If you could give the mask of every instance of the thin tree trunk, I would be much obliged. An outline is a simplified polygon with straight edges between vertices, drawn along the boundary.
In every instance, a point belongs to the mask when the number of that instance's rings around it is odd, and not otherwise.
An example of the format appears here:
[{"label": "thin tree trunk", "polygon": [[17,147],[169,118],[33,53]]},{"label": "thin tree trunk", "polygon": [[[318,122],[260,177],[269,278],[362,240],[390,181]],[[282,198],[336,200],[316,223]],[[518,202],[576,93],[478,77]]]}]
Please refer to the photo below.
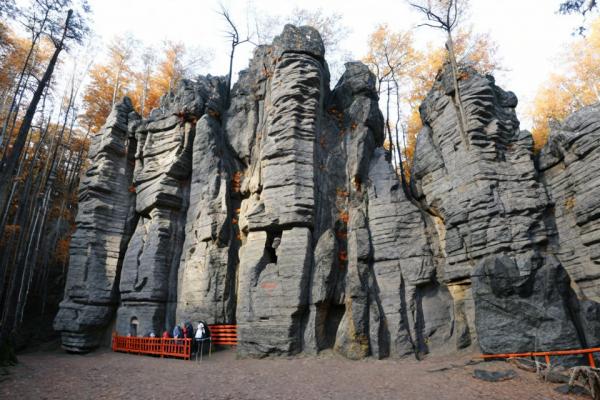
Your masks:
[{"label": "thin tree trunk", "polygon": [[38,235],[36,235],[41,212],[43,207],[37,206],[32,223],[27,238],[27,244],[23,261],[22,266],[24,270],[19,287],[19,293],[17,302],[16,315],[13,324],[13,328],[20,323],[26,300],[26,291],[27,293],[33,266],[29,265],[34,263],[29,262],[31,252],[32,242],[31,238]]},{"label": "thin tree trunk", "polygon": [[143,88],[142,87],[141,106],[140,104],[141,112],[141,117],[144,118],[145,116],[145,107],[147,92],[147,77],[144,81]]},{"label": "thin tree trunk", "polygon": [[232,46],[230,55],[229,66],[229,70],[227,79],[226,98],[225,104],[228,105],[230,100],[231,85],[232,77],[233,62],[234,58],[235,48],[236,47],[235,42],[232,42]]},{"label": "thin tree trunk", "polygon": [[48,17],[49,12],[49,8],[47,8],[43,19],[41,23],[39,32],[35,32],[32,34],[31,43],[29,50],[19,76],[19,80],[17,84],[11,105],[9,109],[9,113],[7,117],[0,133],[0,144],[4,138],[12,110],[14,109],[16,101],[22,81],[30,61],[31,56],[40,37]]},{"label": "thin tree trunk", "polygon": [[[73,11],[69,9],[60,41],[56,46],[54,53],[29,105],[16,139],[14,149],[7,161],[7,165],[3,167],[0,177],[0,192],[3,196],[0,206],[2,210],[7,196],[4,194],[17,169],[17,164],[22,152],[35,113],[39,102],[45,89],[51,78],[60,53],[63,49],[64,43],[73,13]],[[19,292],[21,288],[17,285],[23,278],[25,266],[17,264],[15,264],[7,296],[4,303],[2,319],[2,325],[0,328],[0,345],[4,345],[8,343],[11,332],[17,321],[16,314],[19,304]],[[21,216],[25,215],[24,208],[18,211]],[[24,229],[21,232],[20,239],[23,239]],[[22,251],[17,251],[17,257]],[[18,220],[24,221],[23,217]],[[25,198],[25,203],[29,200]],[[19,242],[18,247],[22,247]]]},{"label": "thin tree trunk", "polygon": [[115,83],[115,84],[113,87],[113,93],[112,97],[111,108],[114,107],[114,106],[116,102],[117,96],[120,80],[121,69],[121,65],[119,65],[119,69],[118,67]]},{"label": "thin tree trunk", "polygon": [[447,31],[448,38],[447,43],[447,47],[450,60],[453,79],[455,101],[454,102],[458,111],[459,129],[461,138],[465,145],[467,150],[471,147],[468,139],[466,126],[467,122],[466,114],[461,99],[459,85],[458,67],[456,59],[452,36],[450,31]]},{"label": "thin tree trunk", "polygon": [[[402,153],[400,149],[399,136],[399,127],[401,114],[400,110],[399,93],[399,85],[397,80],[395,76],[395,73],[392,69],[392,78],[395,86],[396,94],[396,119],[397,117],[395,128],[396,150],[400,165],[401,175],[401,180],[402,184],[405,189],[405,193],[408,197],[409,194],[407,178],[402,159]],[[403,128],[403,149],[406,149],[406,142]]]},{"label": "thin tree trunk", "polygon": [[[16,194],[19,184],[20,183],[14,181],[5,207],[2,211],[2,216],[0,219],[0,232],[3,232],[6,226],[6,225],[10,211],[10,206]],[[30,163],[28,174],[28,179],[33,176],[34,167],[37,160],[39,156],[40,150],[43,148],[47,134],[48,134],[50,122],[50,116],[46,126],[41,136],[33,156]],[[17,171],[17,176],[20,176],[22,173],[22,169],[25,163],[20,163],[18,173]]]},{"label": "thin tree trunk", "polygon": [[[31,74],[28,74],[22,87],[23,88],[17,87],[14,95],[16,99],[18,97],[16,104],[12,104],[6,119],[5,120],[3,126],[3,130],[6,134],[4,135],[3,140],[5,143],[4,150],[0,164],[0,171],[2,166],[6,161],[8,155],[7,151],[11,141],[12,137],[16,124],[19,112],[22,102]],[[10,129],[7,128],[10,122]],[[35,59],[34,57],[33,63],[35,63]]]},{"label": "thin tree trunk", "polygon": [[3,209],[7,198],[7,188],[10,181],[14,178],[18,161],[20,157],[36,111],[39,102],[46,87],[52,76],[59,54],[63,49],[64,43],[73,11],[69,10],[60,42],[59,42],[44,74],[33,96],[18,132],[12,151],[7,160],[5,165],[0,166],[0,210]]}]

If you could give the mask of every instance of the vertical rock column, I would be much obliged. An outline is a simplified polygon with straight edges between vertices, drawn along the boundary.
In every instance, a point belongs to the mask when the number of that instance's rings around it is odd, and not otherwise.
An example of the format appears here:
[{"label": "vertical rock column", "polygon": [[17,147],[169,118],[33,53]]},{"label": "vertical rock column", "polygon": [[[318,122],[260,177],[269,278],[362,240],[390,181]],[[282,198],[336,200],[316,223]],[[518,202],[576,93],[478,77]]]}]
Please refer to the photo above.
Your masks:
[{"label": "vertical rock column", "polygon": [[558,257],[569,273],[577,287],[580,296],[596,301],[600,301],[600,201],[600,128],[600,104],[582,109],[571,116],[562,124],[552,127],[546,146],[542,149],[539,159],[539,168],[543,175],[543,179],[553,204],[553,215],[555,219],[557,241],[555,245]]},{"label": "vertical rock column", "polygon": [[[569,306],[570,298],[568,276],[553,256],[547,253],[549,240],[544,222],[549,202],[533,163],[531,134],[520,130],[515,111],[517,100],[515,95],[498,87],[491,76],[483,76],[468,68],[461,69],[459,83],[462,103],[466,112],[466,135],[470,144],[464,143],[459,130],[451,73],[447,67],[439,76],[420,109],[424,127],[418,137],[412,174],[413,192],[434,225],[442,261],[435,277],[442,284],[437,290],[442,301],[427,306],[424,300],[433,287],[426,287],[416,293],[415,302],[420,309],[424,337],[434,331],[441,341],[430,340],[428,346],[443,345],[446,351],[467,346],[477,338],[483,352],[510,352],[563,349],[580,346],[580,340]],[[440,308],[450,304],[451,320],[440,328],[435,327]],[[448,350],[450,339],[456,345]]]},{"label": "vertical rock column", "polygon": [[[373,284],[381,305],[381,315],[379,319],[371,318],[372,332],[377,329],[378,338],[380,355],[395,358],[421,351],[419,342],[423,339],[418,331],[421,327],[417,317],[419,311],[414,300],[414,295],[418,287],[430,285],[435,281],[435,266],[425,224],[423,213],[407,199],[396,174],[382,149],[376,149],[370,164],[369,178],[371,182],[369,189],[369,224],[373,249]],[[444,306],[439,308],[442,324],[448,306]]]},{"label": "vertical rock column", "polygon": [[191,180],[190,203],[187,215],[186,234],[179,273],[177,316],[178,321],[187,320],[194,321],[203,320],[210,324],[215,323],[235,323],[235,296],[238,241],[235,209],[239,207],[239,184],[241,167],[229,148],[222,124],[224,114],[222,105],[224,88],[223,84],[216,79],[210,81],[210,96],[206,105],[207,111],[198,121],[193,146],[193,159]]},{"label": "vertical rock column", "polygon": [[[203,111],[203,99],[194,83],[184,80],[178,84],[176,89],[162,98],[160,109],[154,110],[148,119],[130,122],[130,130],[135,133],[138,142],[134,183],[137,196],[136,211],[139,215],[137,226],[125,253],[120,284],[121,302],[117,315],[117,331],[123,335],[135,328],[135,334],[142,335],[153,329],[157,333],[175,323],[175,314],[177,287],[177,272],[184,238],[185,220],[189,195],[189,177],[191,172],[192,152],[196,121]],[[136,319],[138,324],[131,325]]]},{"label": "vertical rock column", "polygon": [[70,250],[70,263],[65,292],[65,296],[55,320],[54,327],[57,331],[61,331],[63,348],[72,351],[87,351],[98,346],[103,333],[113,316],[118,300],[118,285],[123,253],[131,233],[133,210],[131,206],[135,203],[135,195],[131,189],[133,167],[128,158],[128,147],[136,142],[128,136],[127,126],[133,111],[131,101],[126,97],[122,102],[116,104],[106,122],[99,132],[93,136],[89,154],[90,166],[80,184],[79,207],[76,219],[77,229],[73,235]]},{"label": "vertical rock column", "polygon": [[539,157],[539,167],[553,206],[547,219],[550,230],[554,233],[551,239],[551,247],[573,281],[572,285],[579,299],[580,317],[587,347],[595,347],[600,345],[600,203],[600,125],[600,105],[596,104],[582,109],[567,118],[563,123],[552,128],[548,140]]},{"label": "vertical rock column", "polygon": [[313,250],[311,229],[314,223],[314,148],[321,107],[324,76],[323,58],[324,50],[319,34],[314,29],[307,27],[298,28],[288,25],[274,41],[265,70],[268,78],[264,103],[263,121],[259,122],[255,146],[257,157],[253,159],[242,186],[243,201],[241,205],[240,226],[244,234],[240,255],[237,313],[240,344],[238,350],[241,354],[259,355],[276,354],[291,354],[302,350],[301,321],[306,310]]},{"label": "vertical rock column", "polygon": [[[333,349],[351,359],[359,359],[372,354],[379,357],[381,353],[389,352],[388,345],[382,343],[379,326],[374,321],[383,321],[380,299],[376,293],[376,285],[373,279],[373,249],[368,221],[368,193],[370,185],[369,176],[369,164],[375,148],[383,144],[383,120],[378,107],[374,76],[363,63],[346,63],[346,70],[331,95],[332,100],[329,115],[334,118],[338,118],[340,131],[337,135],[340,139],[339,147],[343,156],[343,181],[339,182],[335,190],[336,200],[335,208],[338,227],[336,234],[338,238],[338,266],[342,273],[340,277],[344,287],[343,298],[344,313],[337,328]],[[327,169],[334,179],[337,172]]]},{"label": "vertical rock column", "polygon": [[390,153],[383,149],[383,119],[379,110],[374,76],[363,63],[346,63],[346,71],[328,98],[321,129],[317,139],[316,179],[318,183],[315,231],[318,239],[314,252],[314,268],[310,290],[310,306],[304,333],[304,350],[311,353],[331,348],[349,358],[356,359],[372,356],[379,358],[404,356],[414,352],[414,323],[411,327],[405,300],[407,283],[413,285],[429,282],[433,273],[433,266],[421,211],[408,201],[390,162]]}]

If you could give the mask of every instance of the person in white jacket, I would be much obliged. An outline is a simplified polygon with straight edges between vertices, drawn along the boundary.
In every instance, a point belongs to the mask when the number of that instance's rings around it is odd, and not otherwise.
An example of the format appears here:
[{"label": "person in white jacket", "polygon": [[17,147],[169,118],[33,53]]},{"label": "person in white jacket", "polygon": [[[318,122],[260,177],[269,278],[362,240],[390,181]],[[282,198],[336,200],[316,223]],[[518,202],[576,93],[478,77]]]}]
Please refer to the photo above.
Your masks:
[{"label": "person in white jacket", "polygon": [[197,360],[198,352],[200,352],[200,356],[202,359],[202,355],[205,341],[210,340],[210,334],[207,326],[205,322],[201,321],[198,323],[194,338],[195,351]]},{"label": "person in white jacket", "polygon": [[205,325],[203,322],[199,322],[197,328],[195,335],[195,339],[204,339],[206,336],[206,330]]}]

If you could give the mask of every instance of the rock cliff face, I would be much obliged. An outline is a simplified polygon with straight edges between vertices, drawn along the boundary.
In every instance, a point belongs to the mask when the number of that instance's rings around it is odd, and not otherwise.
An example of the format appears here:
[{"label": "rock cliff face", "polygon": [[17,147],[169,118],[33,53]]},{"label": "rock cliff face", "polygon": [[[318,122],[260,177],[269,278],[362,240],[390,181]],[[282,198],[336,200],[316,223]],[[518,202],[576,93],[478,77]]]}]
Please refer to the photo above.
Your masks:
[{"label": "rock cliff face", "polygon": [[130,117],[136,118],[130,99],[125,99],[120,103],[116,104],[104,126],[94,138],[89,151],[90,167],[80,182],[79,211],[76,219],[77,229],[72,238],[70,253],[70,267],[65,290],[65,297],[55,321],[55,329],[61,331],[63,346],[68,350],[85,351],[98,346],[104,331],[113,318],[114,311],[119,302],[118,284],[124,255],[132,232],[135,199],[134,194],[129,189],[132,184],[133,174],[132,162],[135,145],[129,137],[127,125]]},{"label": "rock cliff face", "polygon": [[248,67],[228,94],[224,79],[207,76],[181,83],[146,120],[136,115],[127,99],[117,105],[90,150],[91,166],[82,182],[78,228],[72,243],[69,279],[55,328],[62,331],[64,348],[84,352],[98,345],[100,336],[114,318],[119,333],[161,331],[185,320],[238,324],[240,356],[287,355],[331,349],[352,359],[398,357],[473,348],[488,352],[570,348],[599,345],[600,211],[595,194],[600,194],[600,112],[597,106],[584,109],[556,128],[539,158],[533,156],[531,134],[519,130],[515,95],[496,86],[493,79],[466,68],[461,71],[460,96],[467,120],[461,133],[450,73],[441,73],[420,109],[424,127],[418,138],[410,187],[403,187],[383,147],[383,125],[374,78],[365,65],[351,62],[333,90],[329,90],[329,76],[321,37],[313,28],[288,26],[272,45],[258,47]]}]

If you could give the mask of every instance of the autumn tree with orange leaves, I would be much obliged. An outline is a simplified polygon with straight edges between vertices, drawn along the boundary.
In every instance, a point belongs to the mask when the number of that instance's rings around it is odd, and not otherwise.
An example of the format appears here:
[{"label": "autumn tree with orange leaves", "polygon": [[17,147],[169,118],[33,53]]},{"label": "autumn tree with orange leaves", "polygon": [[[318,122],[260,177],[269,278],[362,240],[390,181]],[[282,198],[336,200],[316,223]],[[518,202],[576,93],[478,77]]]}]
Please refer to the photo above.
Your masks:
[{"label": "autumn tree with orange leaves", "polygon": [[89,127],[92,132],[97,132],[106,120],[115,102],[126,96],[130,97],[136,109],[144,117],[148,115],[151,110],[159,106],[160,97],[174,88],[179,80],[190,76],[199,68],[207,64],[210,54],[202,50],[189,50],[182,42],[165,41],[160,49],[140,46],[140,42],[131,36],[117,36],[111,42],[108,48],[107,60],[92,67],[89,74],[91,82],[86,86],[83,96],[83,104],[85,111],[82,118],[83,124]]},{"label": "autumn tree with orange leaves", "polygon": [[[68,239],[76,209],[71,196],[76,190],[87,146],[85,138],[80,137],[74,125],[79,84],[77,68],[67,71],[62,64],[66,55],[82,44],[87,35],[89,7],[86,0],[36,0],[26,4],[19,4],[7,12],[6,3],[0,6],[0,18],[10,17],[0,21],[0,177],[0,366],[13,361],[14,334],[22,326],[25,313],[34,292],[43,299],[39,306],[43,312],[45,304],[44,288],[49,280],[58,277],[51,270],[61,258],[52,257],[56,244]],[[62,94],[58,93],[55,83],[58,76],[70,76]],[[76,142],[80,142],[79,151],[74,150]],[[19,33],[15,33],[16,21],[19,25]]]},{"label": "autumn tree with orange leaves", "polygon": [[[381,25],[370,35],[368,53],[363,59],[377,77],[378,89],[384,103],[381,108],[386,111],[387,131],[386,147],[395,148],[397,153],[402,148],[401,154],[395,156],[395,161],[405,178],[409,178],[418,133],[422,127],[419,111],[419,106],[431,88],[437,75],[447,60],[447,49],[429,44],[425,50],[416,50],[413,35],[409,32],[395,32],[386,25]],[[486,34],[476,34],[471,28],[457,30],[453,37],[455,53],[459,64],[468,64],[482,74],[493,73],[501,68],[497,55],[497,44]],[[389,95],[383,90],[390,81],[392,85]],[[403,134],[392,137],[392,130]],[[402,165],[398,164],[398,159],[402,159]],[[392,83],[395,79],[397,84]]]},{"label": "autumn tree with orange leaves", "polygon": [[[406,148],[406,140],[405,129],[400,136],[402,100],[406,93],[401,92],[401,88],[406,87],[418,66],[420,54],[413,46],[413,35],[408,32],[392,32],[388,25],[382,24],[369,37],[369,50],[363,60],[373,72],[377,80],[376,87],[379,96],[383,95],[385,103],[385,121],[386,139],[384,146],[390,151],[400,169],[400,176],[403,182],[403,188],[407,187],[405,180],[406,174],[404,170],[405,165],[402,161],[401,147]],[[402,135],[402,146],[399,140]]]},{"label": "autumn tree with orange leaves", "polygon": [[93,132],[98,131],[103,124],[116,101],[123,97],[129,91],[134,78],[132,66],[135,47],[138,45],[137,40],[130,35],[116,36],[111,42],[108,47],[108,57],[107,62],[93,66],[89,73],[91,82],[86,89],[83,98],[83,104],[85,109],[84,120],[86,125],[90,127]]},{"label": "autumn tree with orange leaves", "polygon": [[593,21],[589,29],[589,35],[581,38],[575,42],[573,46],[569,48],[562,58],[563,72],[552,73],[548,81],[540,87],[528,112],[533,122],[532,133],[534,141],[534,148],[537,153],[546,143],[552,120],[561,121],[570,114],[584,106],[592,104],[600,101],[600,18]]}]

